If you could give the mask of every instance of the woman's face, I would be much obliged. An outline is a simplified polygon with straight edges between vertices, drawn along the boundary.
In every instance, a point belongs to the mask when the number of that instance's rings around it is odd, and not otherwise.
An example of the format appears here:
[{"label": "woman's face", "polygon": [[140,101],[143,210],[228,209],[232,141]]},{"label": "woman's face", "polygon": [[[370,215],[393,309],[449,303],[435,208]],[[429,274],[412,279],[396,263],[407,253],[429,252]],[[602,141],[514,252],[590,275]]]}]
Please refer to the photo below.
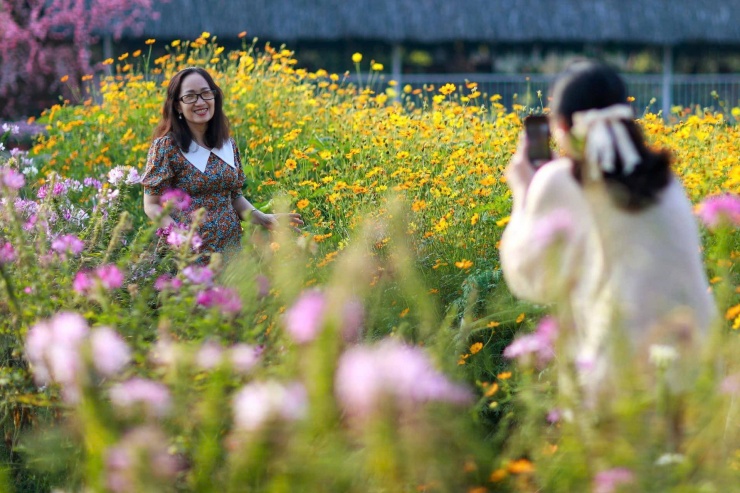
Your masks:
[{"label": "woman's face", "polygon": [[209,121],[213,118],[215,111],[215,99],[205,100],[201,97],[198,97],[195,102],[189,103],[182,102],[182,97],[188,95],[200,95],[208,97],[213,97],[210,86],[202,75],[194,71],[183,78],[180,88],[180,92],[178,96],[177,109],[179,110],[191,129],[204,131]]}]

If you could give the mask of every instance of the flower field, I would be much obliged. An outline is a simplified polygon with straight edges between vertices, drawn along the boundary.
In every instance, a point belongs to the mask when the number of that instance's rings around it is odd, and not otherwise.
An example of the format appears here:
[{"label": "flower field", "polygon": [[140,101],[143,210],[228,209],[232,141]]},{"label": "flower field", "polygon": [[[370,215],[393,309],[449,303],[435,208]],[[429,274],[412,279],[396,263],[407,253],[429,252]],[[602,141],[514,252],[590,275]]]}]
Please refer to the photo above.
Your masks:
[{"label": "flower field", "polygon": [[[637,374],[625,363],[623,388],[615,388],[608,409],[584,410],[561,400],[557,376],[568,369],[551,354],[560,329],[544,308],[515,301],[506,288],[498,263],[497,243],[508,219],[511,202],[503,171],[518,142],[522,118],[534,108],[501,106],[496,95],[481,94],[473,80],[462,86],[398,86],[384,76],[382,66],[355,53],[348,74],[304,71],[288,49],[246,43],[229,53],[205,32],[193,42],[172,42],[160,58],[151,56],[156,41],[103,63],[114,73],[97,81],[86,75],[80,100],[50,107],[38,121],[48,130],[29,152],[0,150],[0,424],[5,442],[0,451],[0,492],[60,491],[481,492],[492,491],[728,491],[740,482],[740,275],[736,266],[740,248],[740,107],[721,112],[699,108],[677,108],[668,124],[658,114],[641,114],[640,122],[651,143],[673,150],[676,171],[694,202],[702,228],[707,271],[722,315],[705,352],[697,355],[685,392],[678,401],[662,391],[662,375],[676,360],[671,352],[657,353],[651,376]],[[286,228],[270,233],[245,225],[244,250],[231,262],[216,257],[207,268],[194,263],[193,235],[184,229],[164,238],[143,214],[140,178],[170,75],[191,64],[206,67],[219,85],[247,178],[244,195],[262,211],[300,211],[307,225],[298,234]],[[0,129],[0,140],[14,131],[10,126]]]}]

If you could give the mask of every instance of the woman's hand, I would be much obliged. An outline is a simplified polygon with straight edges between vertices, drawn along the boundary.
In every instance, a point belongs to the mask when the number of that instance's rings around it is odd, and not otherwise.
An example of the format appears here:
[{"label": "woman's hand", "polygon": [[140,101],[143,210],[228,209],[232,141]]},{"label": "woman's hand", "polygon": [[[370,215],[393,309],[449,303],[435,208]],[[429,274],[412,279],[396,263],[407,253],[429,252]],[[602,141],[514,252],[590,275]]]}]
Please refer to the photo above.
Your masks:
[{"label": "woman's hand", "polygon": [[251,212],[252,219],[252,223],[264,227],[269,230],[273,230],[280,222],[287,221],[295,231],[300,231],[298,227],[304,225],[301,215],[297,213],[289,213],[267,214],[256,209]]}]

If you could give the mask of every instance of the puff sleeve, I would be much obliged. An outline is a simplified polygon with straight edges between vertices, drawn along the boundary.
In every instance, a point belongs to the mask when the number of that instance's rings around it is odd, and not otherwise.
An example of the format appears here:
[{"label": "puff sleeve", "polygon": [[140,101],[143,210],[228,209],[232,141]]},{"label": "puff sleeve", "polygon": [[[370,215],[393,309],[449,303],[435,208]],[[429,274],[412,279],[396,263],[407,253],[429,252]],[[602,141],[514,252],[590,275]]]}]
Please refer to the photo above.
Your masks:
[{"label": "puff sleeve", "polygon": [[172,168],[172,161],[171,156],[172,150],[176,148],[169,138],[165,136],[154,140],[150,148],[148,153],[145,171],[141,183],[147,195],[157,196],[161,195],[167,190],[173,188],[172,184],[175,174]]}]

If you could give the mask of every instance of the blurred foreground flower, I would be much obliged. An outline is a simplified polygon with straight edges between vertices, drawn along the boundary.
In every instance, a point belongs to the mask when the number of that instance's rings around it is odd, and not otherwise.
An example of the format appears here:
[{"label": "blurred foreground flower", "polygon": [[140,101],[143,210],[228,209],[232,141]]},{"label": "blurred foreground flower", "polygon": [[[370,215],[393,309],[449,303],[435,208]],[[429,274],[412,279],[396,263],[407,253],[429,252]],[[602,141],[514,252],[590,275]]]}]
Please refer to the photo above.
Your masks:
[{"label": "blurred foreground flower", "polygon": [[545,317],[540,322],[534,333],[521,336],[516,339],[508,346],[504,350],[503,355],[508,358],[512,358],[524,359],[532,355],[537,356],[538,364],[543,365],[550,361],[554,356],[553,344],[558,334],[558,328],[557,323],[553,317]]},{"label": "blurred foreground flower", "polygon": [[631,470],[624,468],[614,468],[608,470],[602,471],[596,474],[593,484],[593,493],[611,493],[617,491],[620,485],[632,483],[634,480],[634,475]]},{"label": "blurred foreground flower", "polygon": [[207,308],[218,307],[221,312],[228,314],[234,314],[239,312],[242,307],[242,303],[236,291],[230,288],[220,286],[216,286],[200,292],[196,295],[196,303]]},{"label": "blurred foreground flower", "polygon": [[318,334],[324,320],[324,314],[326,303],[324,294],[319,291],[313,290],[302,294],[291,308],[285,313],[285,324],[286,330],[293,340],[300,344],[312,341]]},{"label": "blurred foreground flower", "polygon": [[726,194],[707,198],[697,207],[697,214],[708,228],[714,229],[725,223],[736,227],[740,226],[740,197],[733,194]]},{"label": "blurred foreground flower", "polygon": [[252,382],[243,388],[233,397],[234,422],[236,430],[247,431],[256,431],[272,420],[294,421],[302,418],[306,415],[307,407],[307,395],[304,387],[298,383],[292,383],[288,385],[283,385],[275,381]]},{"label": "blurred foreground flower", "polygon": [[18,190],[25,185],[25,178],[23,174],[10,167],[2,167],[0,170],[0,182],[6,187],[13,190]]},{"label": "blurred foreground flower", "polygon": [[0,242],[0,265],[6,264],[10,263],[14,261],[16,257],[16,253],[13,245],[9,242],[4,243]]},{"label": "blurred foreground flower", "polygon": [[79,352],[79,347],[90,330],[85,319],[78,314],[69,312],[60,312],[49,320],[37,323],[28,332],[26,338],[26,355],[33,367],[34,380],[39,384],[60,383],[64,387],[71,388],[76,386],[78,374],[82,364]]},{"label": "blurred foreground flower", "polygon": [[381,406],[388,402],[386,398],[391,396],[399,407],[409,409],[420,403],[430,401],[441,401],[462,404],[472,401],[472,394],[467,388],[452,382],[443,374],[434,368],[426,353],[420,348],[406,345],[397,341],[388,339],[374,346],[358,346],[348,350],[340,358],[337,369],[335,387],[338,399],[343,407],[351,416],[366,417],[378,411]]},{"label": "blurred foreground flower", "polygon": [[161,201],[162,205],[170,204],[176,209],[182,211],[186,210],[191,204],[191,199],[189,195],[185,192],[179,189],[172,189],[164,192],[161,197]]},{"label": "blurred foreground flower", "polygon": [[113,386],[110,390],[110,398],[112,403],[119,408],[128,410],[138,408],[143,410],[145,414],[160,417],[166,415],[170,408],[171,400],[169,389],[164,384],[146,379],[136,377]]},{"label": "blurred foreground flower", "polygon": [[102,327],[92,332],[90,336],[90,340],[94,366],[101,375],[111,377],[118,373],[128,364],[131,359],[131,353],[129,348],[123,339],[116,331],[109,327]]},{"label": "blurred foreground flower", "polygon": [[168,452],[168,443],[167,438],[161,430],[152,426],[144,426],[129,431],[117,444],[106,451],[106,478],[107,488],[114,493],[126,493],[134,491],[142,487],[142,482],[150,483],[144,491],[162,491],[174,478],[182,466],[179,459]]}]

